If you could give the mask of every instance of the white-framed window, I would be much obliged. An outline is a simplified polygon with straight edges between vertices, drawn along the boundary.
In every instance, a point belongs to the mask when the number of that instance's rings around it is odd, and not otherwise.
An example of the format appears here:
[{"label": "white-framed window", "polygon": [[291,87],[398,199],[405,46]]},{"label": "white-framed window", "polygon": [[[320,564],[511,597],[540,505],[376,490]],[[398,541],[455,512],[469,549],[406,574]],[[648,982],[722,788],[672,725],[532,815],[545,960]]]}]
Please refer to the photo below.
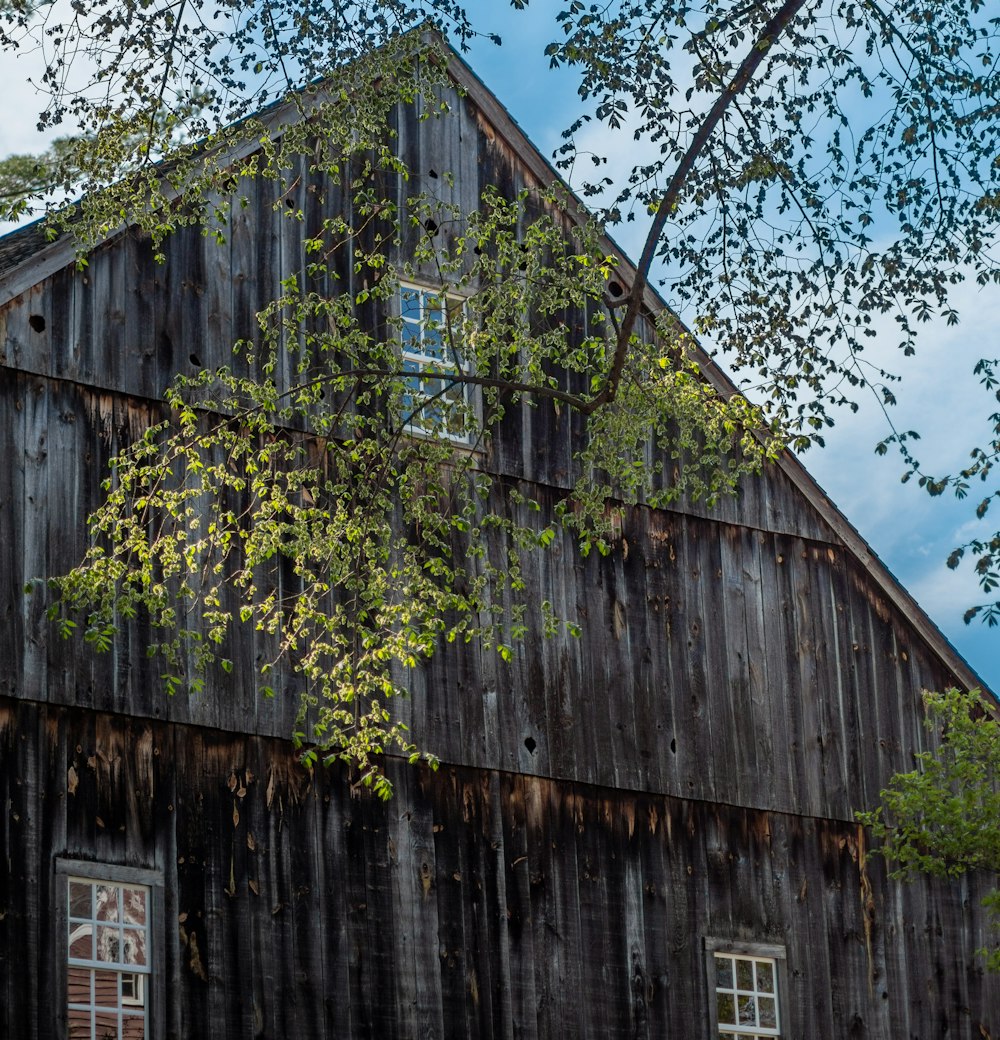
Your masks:
[{"label": "white-framed window", "polygon": [[762,944],[742,944],[724,940],[706,940],[706,962],[709,986],[711,1034],[712,1040],[743,1040],[762,1037],[779,1038],[785,1035],[784,986],[784,948]]},{"label": "white-framed window", "polygon": [[60,1034],[70,1040],[156,1040],[155,1022],[163,1017],[156,1007],[154,977],[160,957],[162,882],[158,872],[78,861],[57,860],[55,886],[61,972],[65,981],[64,996],[60,1003]]},{"label": "white-framed window", "polygon": [[435,289],[401,283],[399,293],[399,305],[401,324],[401,359],[404,372],[402,402],[403,419],[408,430],[422,435],[446,438],[467,445],[471,437],[471,419],[474,413],[475,396],[471,384],[454,378],[465,371],[461,339],[464,322],[464,299]]}]

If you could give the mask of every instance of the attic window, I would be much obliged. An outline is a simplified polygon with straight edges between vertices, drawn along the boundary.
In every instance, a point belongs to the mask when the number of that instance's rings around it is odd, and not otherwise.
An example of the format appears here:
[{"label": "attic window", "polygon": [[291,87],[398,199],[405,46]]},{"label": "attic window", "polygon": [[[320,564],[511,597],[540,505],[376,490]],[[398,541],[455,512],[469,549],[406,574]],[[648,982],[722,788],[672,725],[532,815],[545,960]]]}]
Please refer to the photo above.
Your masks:
[{"label": "attic window", "polygon": [[401,357],[404,375],[402,401],[403,418],[408,430],[419,434],[446,438],[461,443],[469,443],[470,421],[474,411],[470,385],[454,378],[464,373],[461,345],[465,302],[459,297],[411,285],[402,285],[400,289]]},{"label": "attic window", "polygon": [[710,996],[711,1037],[721,1040],[741,1040],[764,1037],[780,1039],[783,1035],[784,1019],[781,988],[784,965],[784,948],[754,944],[738,944],[706,940]]},{"label": "attic window", "polygon": [[65,975],[64,999],[58,1003],[66,1026],[61,1033],[71,1040],[148,1040],[155,1035],[154,1025],[161,1016],[154,1007],[154,981],[159,959],[155,951],[163,930],[160,926],[160,877],[159,873],[100,864],[59,861],[56,868],[63,971]]}]

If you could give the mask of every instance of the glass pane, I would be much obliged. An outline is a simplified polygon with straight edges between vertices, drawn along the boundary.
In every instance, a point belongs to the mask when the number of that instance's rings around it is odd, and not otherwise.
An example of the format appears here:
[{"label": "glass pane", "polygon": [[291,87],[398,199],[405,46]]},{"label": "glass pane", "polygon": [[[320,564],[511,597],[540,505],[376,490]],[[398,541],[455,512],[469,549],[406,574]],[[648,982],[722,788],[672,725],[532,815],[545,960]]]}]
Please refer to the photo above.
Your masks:
[{"label": "glass pane", "polygon": [[68,1013],[68,1040],[91,1040],[91,1014],[88,1010],[70,1009]]},{"label": "glass pane", "polygon": [[97,939],[96,960],[108,963],[120,963],[120,932],[116,927],[98,927]]},{"label": "glass pane", "polygon": [[146,965],[146,932],[135,929],[125,929],[122,954],[122,962],[126,964],[141,965]]},{"label": "glass pane", "polygon": [[420,299],[420,294],[414,290],[406,289],[402,289],[400,298],[401,300],[401,313],[404,318],[411,318],[415,320],[419,320],[421,312]]},{"label": "glass pane", "polygon": [[776,1000],[771,997],[760,997],[758,1000],[758,1007],[760,1018],[759,1025],[763,1027],[777,1027],[777,1021]]},{"label": "glass pane", "polygon": [[142,925],[146,924],[147,902],[147,893],[145,889],[123,889],[123,908],[124,920],[130,923]]},{"label": "glass pane", "polygon": [[717,988],[733,989],[733,978],[732,963],[731,958],[716,956],[717,982]]},{"label": "glass pane", "polygon": [[70,966],[67,969],[67,987],[68,1003],[77,1004],[92,1004],[91,985],[92,969]]},{"label": "glass pane", "polygon": [[94,970],[94,1006],[116,1010],[120,1006],[119,995],[119,980],[120,976],[118,972],[102,970]]},{"label": "glass pane", "polygon": [[444,358],[446,352],[444,330],[439,327],[435,328],[425,328],[424,330],[422,350],[425,355],[436,360]]},{"label": "glass pane", "polygon": [[122,1036],[123,1040],[144,1040],[145,1036],[145,1020],[144,1016],[136,1015],[123,1015],[122,1024]]},{"label": "glass pane", "polygon": [[119,895],[120,891],[117,886],[97,885],[95,891],[96,919],[103,921],[119,921]]},{"label": "glass pane", "polygon": [[741,1025],[756,1025],[756,1018],[754,1000],[751,996],[738,998],[738,1023]]},{"label": "glass pane", "polygon": [[717,994],[717,1015],[719,1024],[735,1024],[736,1020],[735,1015],[735,1004],[733,994],[722,993]]},{"label": "glass pane", "polygon": [[757,988],[759,992],[774,993],[774,967],[771,962],[759,961],[756,964],[756,970]]},{"label": "glass pane", "polygon": [[754,989],[753,980],[753,962],[749,960],[741,958],[736,958],[736,968],[737,988],[751,991]]},{"label": "glass pane", "polygon": [[122,1006],[144,1006],[144,988],[143,977],[140,973],[123,972],[121,978]]},{"label": "glass pane", "polygon": [[69,913],[71,917],[92,918],[92,902],[91,902],[93,886],[88,883],[72,881],[69,885]]},{"label": "glass pane", "polygon": [[94,960],[93,941],[93,927],[89,924],[71,925],[69,937],[69,957],[75,959]]},{"label": "glass pane", "polygon": [[120,1035],[118,1026],[119,1022],[117,1013],[103,1012],[95,1012],[95,1040],[118,1040]]}]

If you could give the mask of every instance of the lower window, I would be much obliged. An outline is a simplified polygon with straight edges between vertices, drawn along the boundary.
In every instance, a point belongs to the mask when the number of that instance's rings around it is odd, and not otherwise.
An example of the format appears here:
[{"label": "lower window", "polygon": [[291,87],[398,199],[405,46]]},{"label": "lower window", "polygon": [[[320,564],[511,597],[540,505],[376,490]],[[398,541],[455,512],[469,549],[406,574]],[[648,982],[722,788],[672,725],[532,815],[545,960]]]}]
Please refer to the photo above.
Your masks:
[{"label": "lower window", "polygon": [[714,1040],[742,1040],[753,1037],[781,1038],[785,1024],[783,1020],[781,987],[785,952],[780,948],[754,944],[742,945],[714,940],[705,942],[711,1005],[711,1035]]},{"label": "lower window", "polygon": [[152,978],[156,965],[154,955],[154,912],[157,908],[156,885],[159,876],[151,872],[96,864],[61,861],[57,866],[57,891],[65,977],[64,1036],[69,1040],[153,1040]]}]

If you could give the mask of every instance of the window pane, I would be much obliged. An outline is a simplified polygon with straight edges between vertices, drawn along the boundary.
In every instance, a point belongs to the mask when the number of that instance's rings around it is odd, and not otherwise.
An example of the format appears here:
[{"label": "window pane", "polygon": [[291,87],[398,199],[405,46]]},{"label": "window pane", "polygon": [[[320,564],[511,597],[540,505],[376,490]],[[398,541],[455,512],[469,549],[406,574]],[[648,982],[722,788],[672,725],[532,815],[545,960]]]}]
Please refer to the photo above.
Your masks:
[{"label": "window pane", "polygon": [[119,1030],[119,1019],[116,1013],[96,1011],[95,1014],[95,1036],[96,1040],[118,1040],[120,1035]]},{"label": "window pane", "polygon": [[403,288],[400,293],[401,305],[401,312],[403,317],[419,321],[421,315],[420,294],[413,290]]},{"label": "window pane", "polygon": [[69,886],[69,912],[71,917],[82,918],[92,918],[92,896],[93,886],[88,883],[72,881]]},{"label": "window pane", "polygon": [[83,924],[75,925],[71,924],[69,940],[69,957],[82,960],[94,960],[93,939],[93,927],[89,924]]},{"label": "window pane", "polygon": [[92,970],[88,968],[69,966],[67,970],[67,980],[68,1002],[76,1004],[92,1004],[91,984]]},{"label": "window pane", "polygon": [[144,991],[143,976],[137,973],[123,972],[121,978],[122,1006],[129,1006],[144,1005]]},{"label": "window pane", "polygon": [[119,993],[119,973],[114,971],[94,970],[94,1006],[109,1009],[116,1009],[120,1006]]},{"label": "window pane", "polygon": [[134,1015],[123,1015],[122,1022],[122,1036],[123,1040],[144,1040],[145,1036],[145,1020],[144,1016]]},{"label": "window pane", "polygon": [[91,1040],[91,1012],[87,1010],[75,1009],[70,1009],[68,1013],[68,1040]]},{"label": "window pane", "polygon": [[422,352],[428,357],[435,360],[442,360],[445,356],[445,339],[444,330],[440,328],[425,328],[422,343]]},{"label": "window pane", "polygon": [[754,1002],[754,997],[747,997],[739,998],[738,1005],[738,1021],[740,1025],[756,1025],[756,1018]]},{"label": "window pane", "polygon": [[773,965],[769,962],[759,960],[756,964],[756,971],[757,987],[758,991],[766,993],[774,993],[774,974]]},{"label": "window pane", "polygon": [[777,1019],[776,1002],[774,998],[770,997],[761,997],[757,999],[760,1018],[760,1026],[773,1028],[777,1026]]},{"label": "window pane", "polygon": [[119,920],[119,890],[117,886],[99,885],[95,887],[96,920],[115,922]]},{"label": "window pane", "polygon": [[120,933],[117,927],[102,926],[98,928],[97,937],[96,960],[107,963],[120,963]]},{"label": "window pane", "polygon": [[716,956],[717,980],[717,988],[733,989],[733,981],[732,960],[727,957]]},{"label": "window pane", "polygon": [[741,958],[736,958],[736,969],[737,989],[753,991],[753,962],[749,960]]},{"label": "window pane", "polygon": [[126,929],[123,934],[124,938],[122,953],[122,963],[136,965],[146,965],[146,953],[145,932],[133,929]]},{"label": "window pane", "polygon": [[734,998],[731,994],[719,993],[717,997],[717,1015],[719,1024],[735,1024],[736,1020],[735,1015],[735,1005]]},{"label": "window pane", "polygon": [[147,911],[146,900],[147,894],[144,889],[126,888],[123,892],[123,912],[125,921],[134,924],[145,925]]}]

